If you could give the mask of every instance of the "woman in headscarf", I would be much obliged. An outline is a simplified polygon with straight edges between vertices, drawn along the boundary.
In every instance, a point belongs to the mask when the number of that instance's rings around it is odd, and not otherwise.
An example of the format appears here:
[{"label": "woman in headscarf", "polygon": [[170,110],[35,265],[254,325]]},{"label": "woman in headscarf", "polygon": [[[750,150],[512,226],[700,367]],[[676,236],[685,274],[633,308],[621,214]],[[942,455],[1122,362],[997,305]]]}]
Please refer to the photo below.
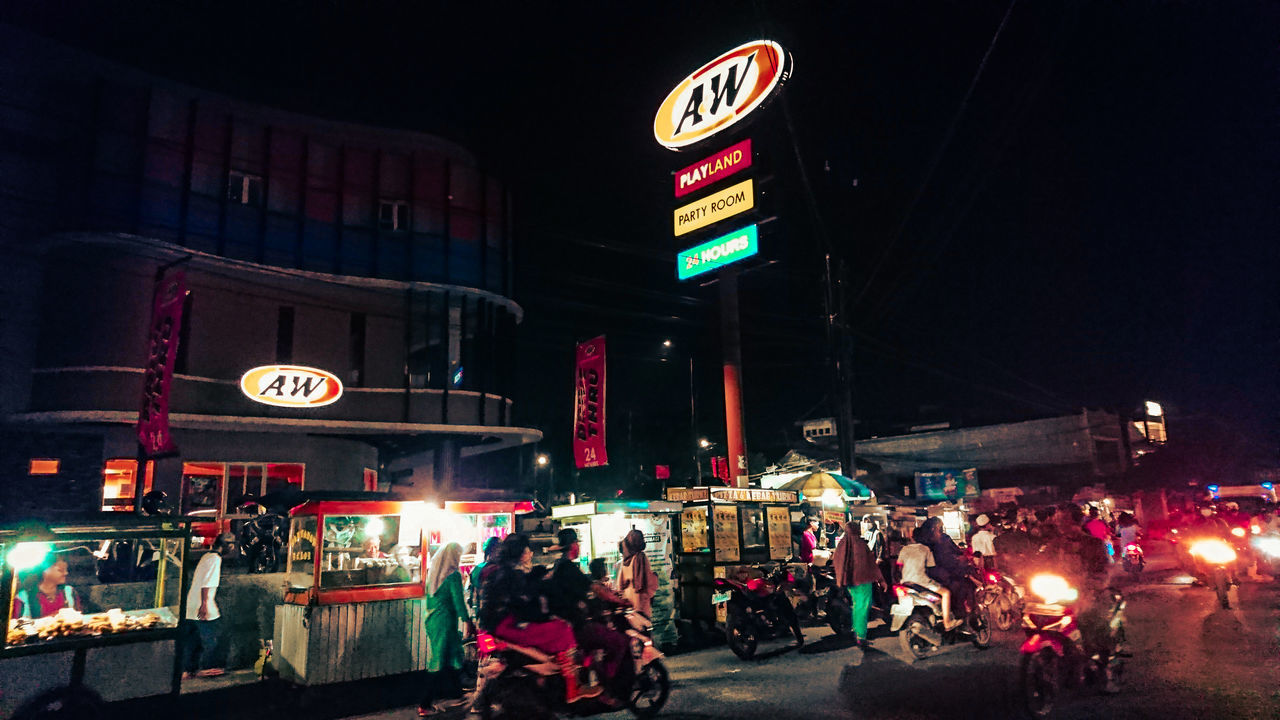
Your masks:
[{"label": "woman in headscarf", "polygon": [[846,526],[845,531],[834,552],[833,561],[836,582],[839,587],[846,589],[850,596],[852,607],[852,625],[859,646],[865,647],[867,643],[867,632],[868,614],[871,604],[873,586],[884,588],[886,584],[867,543],[854,526]]},{"label": "woman in headscarf", "polygon": [[458,543],[449,543],[439,549],[431,559],[427,577],[425,603],[425,630],[430,647],[425,692],[418,708],[419,717],[425,717],[462,703],[462,690],[460,672],[463,665],[463,652],[459,624],[469,617],[464,603],[461,575],[459,570],[462,548]]},{"label": "woman in headscarf", "polygon": [[618,573],[618,586],[624,599],[628,601],[635,610],[646,617],[651,617],[652,599],[656,591],[656,576],[652,573],[650,564],[644,551],[646,546],[642,530],[633,528],[622,540],[621,549],[623,558]]},{"label": "woman in headscarf", "polygon": [[495,560],[484,573],[478,617],[481,628],[507,642],[531,647],[554,656],[566,685],[566,702],[571,704],[581,699],[596,697],[602,693],[602,687],[584,684],[578,674],[578,647],[571,626],[563,620],[549,616],[544,609],[544,599],[536,582],[531,578],[532,552],[528,537],[520,533],[511,533],[504,540]]}]

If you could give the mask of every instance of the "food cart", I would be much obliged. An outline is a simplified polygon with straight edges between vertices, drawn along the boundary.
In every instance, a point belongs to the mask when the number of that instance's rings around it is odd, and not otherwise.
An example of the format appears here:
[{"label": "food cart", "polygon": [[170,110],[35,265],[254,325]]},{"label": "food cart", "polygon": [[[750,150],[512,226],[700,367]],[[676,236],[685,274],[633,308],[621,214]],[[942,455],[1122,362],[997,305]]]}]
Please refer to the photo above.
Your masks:
[{"label": "food cart", "polygon": [[652,603],[652,618],[654,638],[659,644],[675,644],[678,639],[675,623],[676,582],[674,576],[674,550],[672,518],[683,511],[682,503],[657,500],[624,500],[589,502],[553,507],[550,516],[563,527],[575,529],[579,537],[581,553],[580,560],[585,572],[593,559],[603,558],[610,569],[610,577],[616,577],[615,567],[621,559],[620,542],[633,528],[644,532],[646,543],[645,553],[660,582]]},{"label": "food cart", "polygon": [[275,611],[274,665],[284,679],[304,686],[364,679],[425,669],[429,651],[424,629],[424,595],[427,555],[422,552],[424,529],[430,507],[421,502],[371,501],[310,501],[291,509],[285,600]]},{"label": "food cart", "polygon": [[444,503],[443,511],[431,510],[427,528],[428,553],[433,554],[438,547],[449,542],[458,542],[463,548],[461,567],[464,577],[468,576],[470,569],[483,560],[482,553],[484,543],[491,537],[504,538],[515,530],[515,515],[533,512],[535,508],[532,500],[451,500]]},{"label": "food cart", "polygon": [[770,489],[691,487],[666,489],[667,500],[681,503],[679,543],[677,549],[677,576],[679,580],[679,616],[685,619],[723,622],[723,605],[713,605],[713,582],[716,577],[746,577],[752,575],[761,564],[784,561],[792,556],[791,507],[798,502],[797,492]]},{"label": "food cart", "polygon": [[[50,691],[63,691],[68,698],[93,692],[106,703],[155,696],[177,697],[180,689],[179,606],[189,580],[182,571],[190,536],[190,522],[180,518],[161,517],[143,518],[106,513],[81,519],[0,527],[0,613],[5,618],[6,638],[0,649],[0,717],[9,717],[26,701]],[[99,583],[97,576],[98,559],[114,543],[130,543],[146,561],[129,583]],[[40,581],[50,578],[60,586],[54,596],[41,598]]]}]

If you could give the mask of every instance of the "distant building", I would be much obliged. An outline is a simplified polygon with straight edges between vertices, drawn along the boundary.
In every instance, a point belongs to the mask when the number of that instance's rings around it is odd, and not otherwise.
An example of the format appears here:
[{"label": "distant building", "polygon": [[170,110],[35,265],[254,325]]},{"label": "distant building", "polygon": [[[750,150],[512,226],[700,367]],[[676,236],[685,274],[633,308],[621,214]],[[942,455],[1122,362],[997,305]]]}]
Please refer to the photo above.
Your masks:
[{"label": "distant building", "polygon": [[[514,332],[523,312],[512,299],[513,258],[509,194],[464,148],[430,135],[329,121],[252,105],[169,82],[0,26],[0,258],[7,272],[0,290],[0,462],[5,472],[0,508],[14,516],[37,510],[129,509],[133,492],[137,419],[155,273],[163,264],[178,263],[188,286],[169,414],[180,457],[158,461],[153,484],[188,511],[224,514],[242,496],[292,488],[323,490],[388,489],[413,498],[431,497],[457,483],[463,458],[537,442],[542,433],[515,425],[510,389],[515,375]],[[322,408],[280,408],[257,403],[240,391],[240,377],[251,368],[275,364],[309,366],[334,374],[346,386],[340,400]]]}]

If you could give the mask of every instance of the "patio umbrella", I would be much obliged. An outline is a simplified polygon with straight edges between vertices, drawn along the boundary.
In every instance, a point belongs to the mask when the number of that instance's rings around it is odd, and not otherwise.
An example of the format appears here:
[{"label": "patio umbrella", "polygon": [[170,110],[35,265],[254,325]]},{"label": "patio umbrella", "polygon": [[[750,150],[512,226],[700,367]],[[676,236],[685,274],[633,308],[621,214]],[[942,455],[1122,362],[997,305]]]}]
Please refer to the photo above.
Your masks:
[{"label": "patio umbrella", "polygon": [[815,472],[794,479],[776,489],[795,491],[803,498],[818,499],[831,495],[831,491],[838,492],[843,499],[868,498],[872,496],[871,490],[864,485],[848,477],[834,473],[822,472]]}]

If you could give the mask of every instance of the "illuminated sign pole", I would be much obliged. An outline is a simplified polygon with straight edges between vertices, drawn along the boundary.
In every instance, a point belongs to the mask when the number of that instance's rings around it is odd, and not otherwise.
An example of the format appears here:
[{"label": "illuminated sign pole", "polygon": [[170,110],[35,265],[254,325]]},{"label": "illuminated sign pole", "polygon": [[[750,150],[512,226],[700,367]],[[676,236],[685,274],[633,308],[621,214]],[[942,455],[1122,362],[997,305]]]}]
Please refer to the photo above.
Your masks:
[{"label": "illuminated sign pole", "polygon": [[[696,145],[741,121],[772,98],[791,74],[791,57],[777,42],[762,40],[744,44],[723,54],[686,76],[664,99],[654,119],[654,138],[663,146],[676,151]],[[731,486],[747,487],[749,477],[742,408],[741,363],[737,262],[757,253],[757,227],[751,225],[679,253],[677,260],[677,275],[681,280],[715,270],[718,274],[721,313],[727,444]],[[676,237],[699,230],[754,208],[754,182],[749,178],[712,194],[682,205],[673,213],[673,232]],[[675,173],[675,198],[714,184],[751,166],[751,140],[741,141]]]}]

